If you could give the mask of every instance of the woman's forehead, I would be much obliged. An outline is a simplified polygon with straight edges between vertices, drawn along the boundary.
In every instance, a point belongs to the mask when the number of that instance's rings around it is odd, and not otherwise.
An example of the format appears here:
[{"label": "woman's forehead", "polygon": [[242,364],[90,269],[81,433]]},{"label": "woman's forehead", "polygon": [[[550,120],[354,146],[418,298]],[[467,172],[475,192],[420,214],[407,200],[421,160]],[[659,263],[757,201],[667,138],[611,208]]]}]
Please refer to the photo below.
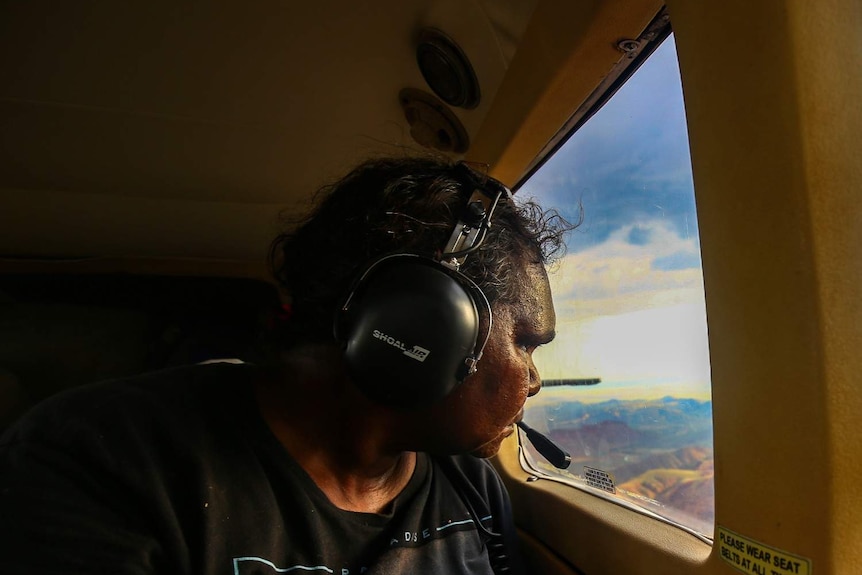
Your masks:
[{"label": "woman's forehead", "polygon": [[518,324],[524,323],[529,324],[537,331],[553,331],[556,321],[551,290],[546,270],[542,264],[531,264],[510,280],[516,283],[515,288],[517,296],[514,300],[505,304],[505,312]]}]

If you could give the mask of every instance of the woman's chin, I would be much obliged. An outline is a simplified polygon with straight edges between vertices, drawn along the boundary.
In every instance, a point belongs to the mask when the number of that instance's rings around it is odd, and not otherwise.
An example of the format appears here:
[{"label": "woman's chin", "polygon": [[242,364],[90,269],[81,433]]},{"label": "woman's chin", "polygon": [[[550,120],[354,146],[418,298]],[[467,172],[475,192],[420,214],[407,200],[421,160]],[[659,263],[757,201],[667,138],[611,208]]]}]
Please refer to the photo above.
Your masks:
[{"label": "woman's chin", "polygon": [[497,454],[503,441],[515,431],[515,425],[508,425],[493,439],[483,444],[470,452],[474,457],[481,458],[490,458]]}]

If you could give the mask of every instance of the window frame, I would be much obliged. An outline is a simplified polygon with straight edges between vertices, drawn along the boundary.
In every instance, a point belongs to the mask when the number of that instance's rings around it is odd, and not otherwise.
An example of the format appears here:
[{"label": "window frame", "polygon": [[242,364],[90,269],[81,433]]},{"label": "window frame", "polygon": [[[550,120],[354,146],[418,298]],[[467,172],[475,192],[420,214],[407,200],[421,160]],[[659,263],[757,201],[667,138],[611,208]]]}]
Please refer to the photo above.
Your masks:
[{"label": "window frame", "polygon": [[[624,55],[594,91],[535,158],[524,177],[519,180],[512,190],[519,190],[565,145],[574,134],[598,113],[617,93],[665,41],[669,40],[673,32],[667,8],[663,7],[640,36],[632,40],[619,40],[618,47]],[[711,546],[714,539],[686,525],[665,517],[645,507],[563,476],[548,473],[532,465],[529,461],[524,448],[525,436],[523,430],[516,433],[518,444],[518,459],[521,469],[531,477],[529,482],[541,478],[573,488],[679,529]]]}]

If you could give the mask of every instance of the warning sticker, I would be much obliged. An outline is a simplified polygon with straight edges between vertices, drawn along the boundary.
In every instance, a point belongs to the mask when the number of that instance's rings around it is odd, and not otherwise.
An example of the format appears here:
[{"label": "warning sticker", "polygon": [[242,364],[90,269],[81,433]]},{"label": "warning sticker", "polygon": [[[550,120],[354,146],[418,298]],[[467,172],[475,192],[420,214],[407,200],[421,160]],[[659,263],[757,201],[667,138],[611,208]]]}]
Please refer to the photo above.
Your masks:
[{"label": "warning sticker", "polygon": [[752,575],[811,575],[811,560],[775,548],[758,542],[735,533],[721,526],[717,526],[718,536],[717,542],[722,559],[741,572]]},{"label": "warning sticker", "polygon": [[616,490],[613,476],[608,472],[598,469],[586,466],[584,466],[584,475],[585,481],[588,486],[603,490],[613,494],[615,494]]}]

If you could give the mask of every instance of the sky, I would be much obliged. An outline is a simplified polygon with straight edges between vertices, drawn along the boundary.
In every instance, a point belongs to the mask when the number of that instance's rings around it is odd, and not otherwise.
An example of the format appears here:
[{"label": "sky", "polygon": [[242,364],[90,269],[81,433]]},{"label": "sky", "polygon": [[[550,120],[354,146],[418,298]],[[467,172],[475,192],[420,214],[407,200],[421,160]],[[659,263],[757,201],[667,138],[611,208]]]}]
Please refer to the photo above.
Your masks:
[{"label": "sky", "polygon": [[534,198],[546,208],[553,207],[575,222],[579,205],[583,207],[584,223],[569,235],[566,255],[551,270],[551,281],[558,321],[556,341],[536,352],[535,359],[541,375],[548,379],[601,377],[603,382],[596,386],[546,390],[548,397],[562,394],[586,401],[613,399],[649,399],[669,395],[709,400],[710,386],[706,319],[696,215],[682,92],[672,37],[667,39],[605,106],[566,142],[559,151],[519,190],[517,196]]}]

